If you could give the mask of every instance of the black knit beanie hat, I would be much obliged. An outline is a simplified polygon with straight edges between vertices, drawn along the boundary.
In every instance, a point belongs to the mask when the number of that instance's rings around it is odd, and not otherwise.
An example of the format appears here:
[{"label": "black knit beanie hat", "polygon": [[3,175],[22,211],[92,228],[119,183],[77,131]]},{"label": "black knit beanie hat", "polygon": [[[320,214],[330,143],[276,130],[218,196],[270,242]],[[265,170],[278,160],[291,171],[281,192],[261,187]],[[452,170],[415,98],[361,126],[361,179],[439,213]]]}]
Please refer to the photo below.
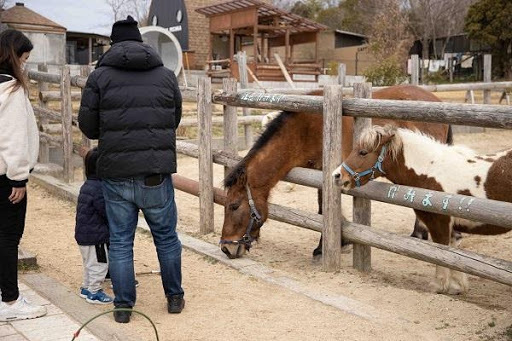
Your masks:
[{"label": "black knit beanie hat", "polygon": [[124,41],[131,40],[142,42],[143,41],[139,30],[137,25],[139,24],[134,20],[132,16],[127,16],[127,19],[118,21],[113,24],[111,36],[110,37],[113,44]]}]

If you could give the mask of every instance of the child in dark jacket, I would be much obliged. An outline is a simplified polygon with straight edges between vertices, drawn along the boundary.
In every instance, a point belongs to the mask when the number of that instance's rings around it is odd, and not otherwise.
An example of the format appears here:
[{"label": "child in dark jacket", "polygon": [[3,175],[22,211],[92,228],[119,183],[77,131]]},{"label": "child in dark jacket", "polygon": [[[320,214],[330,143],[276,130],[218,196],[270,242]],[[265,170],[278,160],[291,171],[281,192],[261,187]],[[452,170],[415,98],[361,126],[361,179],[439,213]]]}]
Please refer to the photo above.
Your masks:
[{"label": "child in dark jacket", "polygon": [[113,298],[106,294],[102,289],[102,285],[108,272],[108,264],[107,260],[109,236],[109,231],[101,183],[101,181],[96,175],[96,165],[98,157],[98,152],[96,148],[90,150],[85,154],[84,161],[85,172],[87,178],[80,190],[78,200],[76,217],[75,238],[79,246],[83,262],[83,281],[80,291],[80,296],[86,299],[87,302],[97,304],[109,304],[113,302]]}]

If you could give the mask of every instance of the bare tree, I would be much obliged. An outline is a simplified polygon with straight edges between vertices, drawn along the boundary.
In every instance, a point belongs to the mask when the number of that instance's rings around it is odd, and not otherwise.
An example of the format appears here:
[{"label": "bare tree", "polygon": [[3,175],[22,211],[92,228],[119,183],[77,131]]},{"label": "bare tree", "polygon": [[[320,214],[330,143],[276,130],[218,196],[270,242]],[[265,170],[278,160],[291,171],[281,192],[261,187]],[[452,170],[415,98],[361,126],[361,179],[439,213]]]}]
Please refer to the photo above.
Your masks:
[{"label": "bare tree", "polygon": [[289,10],[292,8],[297,1],[295,0],[273,0],[272,2],[274,6],[278,7],[282,9]]},{"label": "bare tree", "polygon": [[339,6],[343,13],[342,27],[346,30],[367,35],[371,33],[372,28],[375,24],[376,17],[387,10],[388,1],[374,0],[344,0]]},{"label": "bare tree", "polygon": [[111,9],[112,10],[114,22],[120,20],[124,17],[128,0],[105,0]]},{"label": "bare tree", "polygon": [[[422,48],[422,55],[423,59],[430,59],[429,48],[431,42],[433,42],[433,52],[434,56],[443,55],[450,36],[462,32],[465,18],[468,9],[470,5],[475,0],[403,0],[404,6],[409,11],[409,27],[416,40],[421,40]],[[441,37],[447,37],[439,52],[436,40]],[[424,71],[421,67],[421,77],[423,78]]]},{"label": "bare tree", "polygon": [[147,26],[149,23],[149,11],[151,3],[151,0],[129,0],[126,7],[128,12],[132,13],[135,18],[138,22],[140,26]]},{"label": "bare tree", "polygon": [[132,16],[139,22],[139,26],[147,26],[149,19],[149,8],[152,0],[105,0],[111,9],[114,17],[114,21],[122,20],[128,15]]},{"label": "bare tree", "polygon": [[411,35],[408,30],[408,19],[406,13],[402,12],[400,0],[381,0],[378,4],[383,6],[374,15],[371,26],[368,32],[370,51],[376,56],[378,60],[383,60],[393,58],[398,64],[404,64],[407,58],[413,40]]}]

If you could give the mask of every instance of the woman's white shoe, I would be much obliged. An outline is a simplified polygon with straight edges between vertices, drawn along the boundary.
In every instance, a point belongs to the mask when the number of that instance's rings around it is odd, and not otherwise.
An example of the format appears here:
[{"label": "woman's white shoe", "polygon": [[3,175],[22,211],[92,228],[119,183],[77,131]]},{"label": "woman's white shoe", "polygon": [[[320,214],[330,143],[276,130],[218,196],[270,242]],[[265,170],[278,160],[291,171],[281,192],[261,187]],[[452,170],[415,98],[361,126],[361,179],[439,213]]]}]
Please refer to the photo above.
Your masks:
[{"label": "woman's white shoe", "polygon": [[7,322],[14,321],[18,320],[31,319],[43,316],[47,313],[46,307],[42,306],[35,305],[29,302],[20,294],[18,298],[14,304],[10,305],[3,302],[0,305],[0,322]]}]

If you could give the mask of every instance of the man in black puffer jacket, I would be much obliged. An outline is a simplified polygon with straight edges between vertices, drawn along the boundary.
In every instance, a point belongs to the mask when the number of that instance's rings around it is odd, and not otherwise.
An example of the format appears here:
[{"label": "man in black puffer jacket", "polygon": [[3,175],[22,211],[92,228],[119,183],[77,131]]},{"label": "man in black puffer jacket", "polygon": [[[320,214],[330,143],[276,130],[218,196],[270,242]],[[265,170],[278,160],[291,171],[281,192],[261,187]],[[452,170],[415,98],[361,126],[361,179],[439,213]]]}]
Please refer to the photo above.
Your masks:
[{"label": "man in black puffer jacket", "polygon": [[[109,267],[115,295],[115,307],[132,308],[136,300],[136,294],[133,261],[133,243],[139,208],[143,212],[152,232],[159,259],[164,290],[167,300],[169,313],[180,313],[185,304],[181,282],[181,244],[176,233],[177,213],[171,174],[176,172],[176,141],[175,132],[181,118],[182,100],[176,77],[172,71],[164,67],[161,59],[153,48],[143,42],[135,20],[130,16],[125,20],[114,23],[111,36],[112,46],[99,60],[96,69],[89,77],[83,94],[79,115],[79,127],[89,139],[98,139],[99,154],[97,172],[101,179],[110,231]],[[117,322],[128,323],[132,312],[115,311],[114,316]]]}]

